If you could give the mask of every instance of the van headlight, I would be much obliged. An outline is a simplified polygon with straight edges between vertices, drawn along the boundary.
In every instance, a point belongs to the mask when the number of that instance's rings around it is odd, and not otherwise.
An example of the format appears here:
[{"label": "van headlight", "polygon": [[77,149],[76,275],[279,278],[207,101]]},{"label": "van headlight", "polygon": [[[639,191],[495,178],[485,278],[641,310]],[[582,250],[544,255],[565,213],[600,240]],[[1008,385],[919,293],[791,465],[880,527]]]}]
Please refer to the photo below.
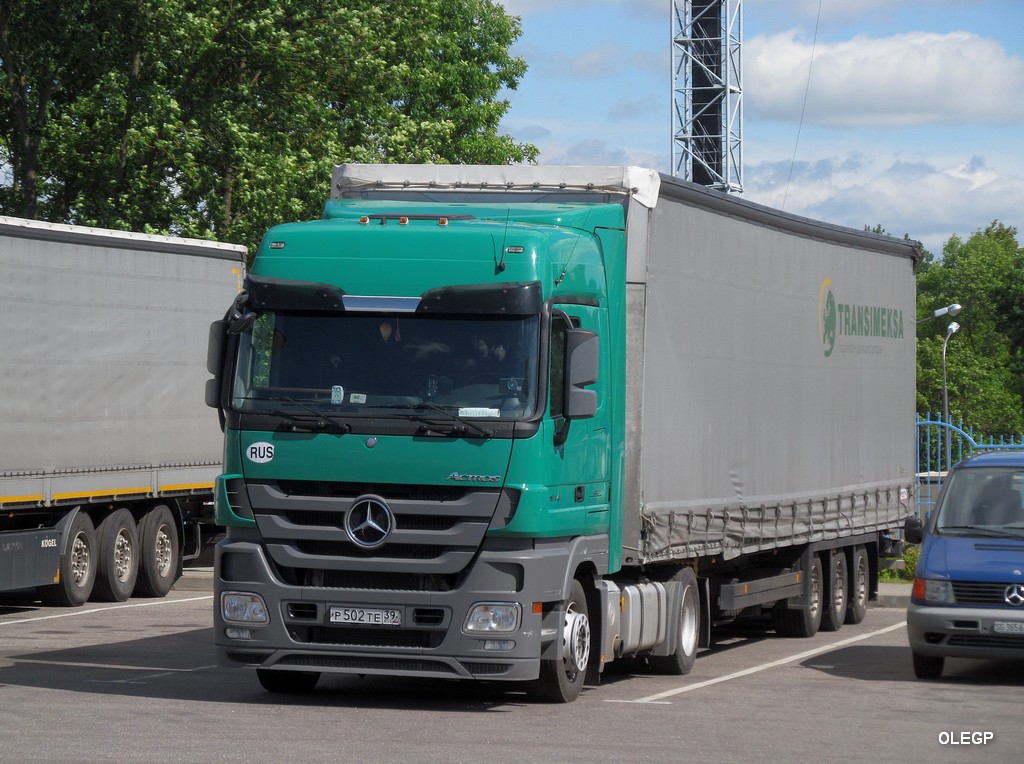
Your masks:
[{"label": "van headlight", "polygon": [[486,633],[513,632],[518,630],[521,610],[518,603],[477,603],[470,610],[463,628],[466,633]]},{"label": "van headlight", "polygon": [[912,591],[912,600],[927,604],[955,604],[956,601],[951,581],[943,580],[915,578]]}]

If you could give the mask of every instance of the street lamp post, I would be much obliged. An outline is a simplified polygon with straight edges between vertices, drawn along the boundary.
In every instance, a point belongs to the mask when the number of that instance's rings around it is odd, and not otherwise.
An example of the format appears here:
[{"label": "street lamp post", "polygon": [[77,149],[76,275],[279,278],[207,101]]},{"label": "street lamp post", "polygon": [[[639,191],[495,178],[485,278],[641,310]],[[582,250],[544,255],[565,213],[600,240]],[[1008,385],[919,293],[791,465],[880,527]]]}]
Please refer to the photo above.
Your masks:
[{"label": "street lamp post", "polygon": [[950,469],[951,451],[951,436],[948,407],[948,396],[946,363],[947,347],[950,338],[960,329],[960,325],[956,321],[949,323],[944,341],[942,351],[943,395],[943,420],[945,424],[945,467],[947,471]]},{"label": "street lamp post", "polygon": [[919,319],[914,323],[921,324],[946,315],[955,316],[961,312],[962,308],[960,304],[955,303],[935,310],[932,315]]}]

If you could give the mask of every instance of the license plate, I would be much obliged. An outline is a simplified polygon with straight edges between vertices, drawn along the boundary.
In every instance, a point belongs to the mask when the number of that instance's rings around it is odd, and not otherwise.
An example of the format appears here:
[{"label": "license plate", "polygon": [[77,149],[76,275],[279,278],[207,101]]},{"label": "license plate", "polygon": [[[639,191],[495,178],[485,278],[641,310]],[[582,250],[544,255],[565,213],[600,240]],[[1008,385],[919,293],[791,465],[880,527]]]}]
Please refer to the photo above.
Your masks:
[{"label": "license plate", "polygon": [[996,621],[993,625],[993,631],[998,634],[1019,634],[1024,635],[1024,622],[1008,622]]},{"label": "license plate", "polygon": [[371,608],[332,606],[329,612],[329,619],[331,623],[340,624],[352,624],[374,626],[401,626],[401,611],[397,609]]}]

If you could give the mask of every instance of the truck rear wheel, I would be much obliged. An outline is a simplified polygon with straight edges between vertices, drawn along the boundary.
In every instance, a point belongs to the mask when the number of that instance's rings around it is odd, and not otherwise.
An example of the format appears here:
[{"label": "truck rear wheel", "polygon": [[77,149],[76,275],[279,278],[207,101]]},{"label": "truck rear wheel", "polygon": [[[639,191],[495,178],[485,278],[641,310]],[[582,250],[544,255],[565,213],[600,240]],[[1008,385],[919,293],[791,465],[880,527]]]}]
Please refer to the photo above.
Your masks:
[{"label": "truck rear wheel", "polygon": [[164,505],[157,505],[144,514],[139,525],[138,532],[141,554],[138,576],[134,592],[137,596],[148,597],[164,597],[171,589],[176,580],[180,559],[180,542],[176,523],[170,509]]},{"label": "truck rear wheel", "polygon": [[859,624],[865,620],[869,596],[869,573],[867,553],[863,546],[857,546],[853,552],[851,572],[851,589],[845,620],[846,624]]},{"label": "truck rear wheel", "polygon": [[773,626],[780,636],[798,638],[811,638],[819,631],[822,615],[822,598],[823,578],[820,558],[816,555],[811,555],[812,561],[808,574],[810,586],[810,601],[803,607],[792,609],[786,608],[787,602],[781,602],[772,611]]},{"label": "truck rear wheel", "polygon": [[677,571],[672,580],[679,581],[683,590],[678,615],[678,635],[674,652],[667,656],[651,656],[650,666],[659,673],[673,675],[684,675],[689,673],[694,666],[699,638],[700,604],[696,575],[690,567],[683,567]]},{"label": "truck rear wheel", "polygon": [[588,607],[584,589],[579,580],[574,580],[564,613],[561,632],[563,659],[542,660],[539,678],[533,683],[532,694],[540,700],[557,703],[573,702],[581,692],[591,652],[591,633]]},{"label": "truck rear wheel", "polygon": [[60,607],[78,607],[87,602],[92,593],[96,576],[96,536],[93,524],[88,515],[79,511],[68,529],[68,541],[58,568],[58,582],[37,589],[43,604]]},{"label": "truck rear wheel", "polygon": [[99,560],[94,595],[96,600],[121,602],[128,599],[134,589],[138,573],[139,552],[138,535],[135,521],[128,509],[119,509],[109,515],[100,523],[97,533],[99,545]]},{"label": "truck rear wheel", "polygon": [[831,574],[824,589],[826,604],[822,609],[821,630],[826,631],[838,631],[842,626],[845,620],[848,607],[849,587],[845,551],[837,550],[832,556]]}]

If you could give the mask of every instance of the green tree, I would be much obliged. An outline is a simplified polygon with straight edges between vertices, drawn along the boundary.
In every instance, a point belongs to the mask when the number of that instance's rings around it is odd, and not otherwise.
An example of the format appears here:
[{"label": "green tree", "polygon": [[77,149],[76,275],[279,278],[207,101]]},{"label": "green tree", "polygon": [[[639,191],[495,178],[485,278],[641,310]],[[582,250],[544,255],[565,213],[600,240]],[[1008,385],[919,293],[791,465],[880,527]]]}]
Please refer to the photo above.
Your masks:
[{"label": "green tree", "polygon": [[327,195],[332,164],[351,161],[504,163],[536,160],[537,148],[498,133],[499,121],[510,105],[497,97],[504,88],[514,89],[525,72],[525,63],[507,52],[521,32],[518,20],[492,0],[94,0],[0,0],[0,55],[6,86],[0,94],[0,159],[9,170],[0,180],[0,210],[5,214],[108,227],[210,237],[254,246],[266,228],[280,221],[316,217]]},{"label": "green tree", "polygon": [[[936,309],[952,303],[960,303],[964,309],[955,319],[962,328],[948,340],[946,366],[950,417],[962,420],[988,436],[1024,432],[1024,250],[1017,244],[1016,229],[996,221],[964,240],[954,235],[945,245],[941,262],[926,258],[927,267],[918,269],[918,315],[926,316]],[[937,412],[942,410],[942,347],[951,319],[926,322],[918,326],[918,410]]]}]

